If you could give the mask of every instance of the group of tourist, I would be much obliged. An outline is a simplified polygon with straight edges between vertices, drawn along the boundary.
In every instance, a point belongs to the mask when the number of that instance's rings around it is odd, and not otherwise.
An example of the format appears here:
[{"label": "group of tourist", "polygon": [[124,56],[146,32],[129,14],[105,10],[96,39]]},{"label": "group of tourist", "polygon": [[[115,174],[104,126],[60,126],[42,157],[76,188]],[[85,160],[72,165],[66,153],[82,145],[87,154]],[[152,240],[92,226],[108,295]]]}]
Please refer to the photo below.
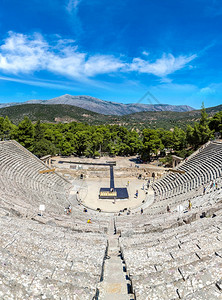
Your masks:
[{"label": "group of tourist", "polygon": [[67,215],[71,214],[72,210],[71,205],[68,206],[68,207],[64,209],[64,211]]},{"label": "group of tourist", "polygon": [[[210,185],[210,189],[215,189],[213,190],[217,189],[216,190],[218,189],[218,185],[217,181],[212,181]],[[206,186],[204,186],[203,189],[203,195],[205,195],[206,191]]]}]

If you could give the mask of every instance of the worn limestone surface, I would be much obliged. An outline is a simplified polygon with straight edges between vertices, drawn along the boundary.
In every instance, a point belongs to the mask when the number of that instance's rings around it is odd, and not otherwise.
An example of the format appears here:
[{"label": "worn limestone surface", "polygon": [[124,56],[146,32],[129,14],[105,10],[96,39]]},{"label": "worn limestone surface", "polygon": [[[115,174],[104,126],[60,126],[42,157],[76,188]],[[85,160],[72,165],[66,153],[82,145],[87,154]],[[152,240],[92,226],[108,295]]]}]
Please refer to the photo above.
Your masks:
[{"label": "worn limestone surface", "polygon": [[[222,181],[221,176],[222,154],[222,143],[218,141],[209,143],[178,167],[186,171],[186,175],[171,175],[154,182],[153,187],[148,189],[143,185],[147,178],[140,180],[129,176],[131,195],[131,210],[129,215],[126,211],[119,213],[100,212],[89,209],[83,212],[86,203],[80,203],[79,198],[96,206],[95,200],[98,187],[93,178],[87,178],[82,181],[75,177],[61,176],[56,173],[39,174],[39,170],[47,170],[45,165],[20,145],[12,141],[0,142],[0,297],[4,300],[48,299],[81,300],[93,299],[104,300],[125,300],[180,299],[189,300],[222,299]],[[127,177],[120,177],[119,184],[127,184]],[[45,204],[45,210],[41,215],[39,211],[39,204]],[[140,190],[138,199],[133,197],[134,189]],[[118,200],[116,204],[110,203],[103,207],[114,206],[120,208]],[[73,211],[69,214],[64,210],[70,204]],[[192,208],[188,211],[188,200],[192,201]],[[170,212],[166,211],[166,205],[170,205]],[[176,209],[179,205],[183,206],[180,210]],[[203,194],[203,183],[206,189]],[[91,223],[86,222],[91,218]]]}]

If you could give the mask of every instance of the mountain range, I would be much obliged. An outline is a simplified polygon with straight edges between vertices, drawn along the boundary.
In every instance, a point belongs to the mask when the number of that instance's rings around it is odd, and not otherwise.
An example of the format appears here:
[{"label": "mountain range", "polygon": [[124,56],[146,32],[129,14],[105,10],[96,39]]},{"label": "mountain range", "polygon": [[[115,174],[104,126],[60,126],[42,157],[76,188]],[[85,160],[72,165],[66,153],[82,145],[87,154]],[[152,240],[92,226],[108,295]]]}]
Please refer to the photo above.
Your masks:
[{"label": "mountain range", "polygon": [[195,110],[191,107],[186,105],[179,105],[157,104],[144,104],[136,103],[126,104],[108,101],[103,100],[89,96],[72,96],[67,94],[65,95],[48,100],[31,100],[24,102],[15,102],[0,104],[0,108],[18,105],[29,104],[38,104],[53,105],[57,104],[68,105],[74,106],[92,111],[100,114],[107,115],[112,115],[121,116],[139,112],[148,111],[164,111],[185,112]]},{"label": "mountain range", "polygon": [[[121,125],[131,129],[141,130],[145,128],[163,128],[168,130],[177,126],[185,130],[188,124],[193,125],[193,123],[199,121],[201,114],[201,110],[196,110],[184,112],[164,111],[144,111],[120,116],[99,114],[76,106],[64,104],[53,104],[49,105],[41,104],[33,104],[23,104],[0,108],[0,117],[4,117],[8,116],[11,121],[15,124],[17,124],[24,119],[24,116],[28,116],[31,121],[34,122],[38,121],[54,123],[81,122],[93,125]],[[210,107],[205,110],[210,118],[217,112],[222,111],[222,105],[214,107]]]}]

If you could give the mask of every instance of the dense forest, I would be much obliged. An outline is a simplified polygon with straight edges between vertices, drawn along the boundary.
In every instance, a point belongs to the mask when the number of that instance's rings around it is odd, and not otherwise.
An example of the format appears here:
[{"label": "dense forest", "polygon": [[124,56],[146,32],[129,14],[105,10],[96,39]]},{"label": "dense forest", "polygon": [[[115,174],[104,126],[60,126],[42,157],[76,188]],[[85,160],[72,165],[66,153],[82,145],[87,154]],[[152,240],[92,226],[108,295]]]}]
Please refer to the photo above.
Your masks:
[{"label": "dense forest", "polygon": [[186,130],[176,127],[172,130],[156,129],[146,128],[139,132],[135,130],[129,130],[123,126],[115,125],[91,125],[84,123],[77,123],[77,122],[53,124],[54,123],[42,123],[38,120],[34,125],[27,116],[17,125],[13,124],[8,117],[0,117],[0,136],[1,140],[10,139],[14,139],[33,153],[39,157],[49,154],[53,155],[58,154],[67,156],[72,155],[92,157],[104,155],[119,156],[140,154],[143,161],[149,161],[152,156],[157,154],[165,157],[165,149],[171,149],[175,153],[183,157],[187,156],[201,145],[214,138],[214,133],[222,134],[222,111],[215,114],[213,117],[209,118],[204,107],[202,107],[200,121],[193,124],[195,126],[187,125]]}]

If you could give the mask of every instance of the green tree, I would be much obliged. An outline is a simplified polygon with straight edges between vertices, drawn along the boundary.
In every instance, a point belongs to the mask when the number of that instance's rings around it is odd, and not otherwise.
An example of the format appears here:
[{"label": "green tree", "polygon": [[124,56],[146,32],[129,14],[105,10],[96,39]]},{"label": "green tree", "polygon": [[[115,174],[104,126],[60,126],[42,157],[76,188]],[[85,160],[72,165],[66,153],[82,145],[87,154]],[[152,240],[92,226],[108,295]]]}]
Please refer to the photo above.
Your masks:
[{"label": "green tree", "polygon": [[75,136],[77,143],[77,154],[81,156],[82,155],[90,156],[92,155],[91,146],[92,146],[91,139],[91,132],[89,131],[78,131]]},{"label": "green tree", "polygon": [[34,127],[34,137],[35,141],[39,141],[43,139],[44,137],[44,127],[41,123],[40,120],[38,120]]},{"label": "green tree", "polygon": [[196,122],[195,121],[193,129],[189,124],[187,127],[186,134],[187,138],[187,142],[195,149],[196,149],[201,145],[202,145],[207,142],[214,137],[214,130],[211,130],[209,126],[209,121],[208,116],[205,109],[204,104],[202,104],[201,115],[201,117],[199,123]]},{"label": "green tree", "polygon": [[55,155],[57,151],[56,152],[56,148],[51,141],[47,140],[43,138],[43,139],[34,142],[33,148],[32,152],[38,157],[40,157],[48,155]]},{"label": "green tree", "polygon": [[194,129],[191,125],[187,125],[186,134],[186,138],[189,145],[194,145],[195,143],[194,133]]},{"label": "green tree", "polygon": [[0,139],[3,140],[4,138],[4,124],[3,126],[4,122],[4,117],[0,117]]},{"label": "green tree", "polygon": [[1,140],[8,139],[12,138],[13,136],[13,132],[16,126],[12,124],[7,115],[4,119],[4,117],[0,117],[0,138]]},{"label": "green tree", "polygon": [[203,103],[202,105],[201,114],[201,118],[199,124],[200,139],[200,143],[201,145],[205,143],[210,139],[214,137],[213,132],[214,134],[214,130],[210,130],[209,125],[208,127],[209,122],[207,113]]},{"label": "green tree", "polygon": [[62,144],[61,142],[61,146],[60,150],[62,155],[68,156],[72,155],[74,151],[74,147],[71,146],[70,142],[66,141],[65,140]]},{"label": "green tree", "polygon": [[159,151],[163,150],[164,146],[160,138],[157,130],[153,129],[144,129],[143,132],[143,144],[141,156],[144,161],[150,160],[151,153],[157,155],[158,151]]},{"label": "green tree", "polygon": [[196,148],[201,145],[202,145],[207,142],[212,138],[214,137],[213,133],[214,131],[209,129],[208,122],[209,124],[208,116],[205,109],[204,104],[202,104],[201,115],[201,117],[199,123],[195,123],[194,125],[193,138],[193,144],[195,148]]},{"label": "green tree", "polygon": [[177,151],[183,149],[186,145],[186,136],[185,132],[181,129],[177,127],[175,127],[173,133],[172,137],[172,141],[173,149]]},{"label": "green tree", "polygon": [[55,155],[56,153],[56,148],[55,146],[50,139],[48,141],[45,137],[45,128],[48,126],[41,123],[39,119],[36,124],[34,126],[34,134],[33,149],[32,151],[36,156],[41,157],[47,155]]},{"label": "green tree", "polygon": [[15,137],[18,142],[23,146],[27,148],[28,150],[32,152],[33,150],[34,132],[34,128],[32,123],[28,117],[26,115],[24,118],[19,124],[17,128],[17,130],[15,130]]},{"label": "green tree", "polygon": [[129,153],[127,154],[133,155],[140,152],[142,148],[142,142],[139,137],[138,133],[136,131],[132,131],[130,134],[128,141],[129,149]]},{"label": "green tree", "polygon": [[173,132],[171,131],[166,130],[162,129],[157,129],[159,136],[160,137],[163,144],[165,148],[173,148]]},{"label": "green tree", "polygon": [[216,132],[220,132],[220,133],[222,137],[222,111],[221,111],[217,113],[210,119],[209,123],[209,127],[210,129],[215,131]]},{"label": "green tree", "polygon": [[47,140],[52,141],[50,142],[55,143],[55,140],[54,133],[53,129],[47,126],[47,127],[44,132],[44,138]]}]

